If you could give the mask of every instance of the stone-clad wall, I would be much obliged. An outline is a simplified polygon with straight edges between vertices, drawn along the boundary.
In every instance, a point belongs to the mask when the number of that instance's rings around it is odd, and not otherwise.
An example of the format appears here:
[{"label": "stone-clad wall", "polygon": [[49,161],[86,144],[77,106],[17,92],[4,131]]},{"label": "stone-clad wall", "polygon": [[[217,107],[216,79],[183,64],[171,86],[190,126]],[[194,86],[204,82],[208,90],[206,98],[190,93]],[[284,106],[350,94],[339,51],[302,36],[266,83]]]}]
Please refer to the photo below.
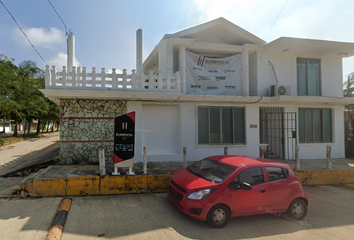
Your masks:
[{"label": "stone-clad wall", "polygon": [[[114,118],[126,113],[126,101],[85,100],[60,100],[60,114],[61,118],[60,125],[60,164],[88,164],[98,162],[98,149],[101,145],[105,148],[105,157],[107,163],[113,163],[113,146],[114,124]],[[73,125],[68,124],[70,119]]]}]

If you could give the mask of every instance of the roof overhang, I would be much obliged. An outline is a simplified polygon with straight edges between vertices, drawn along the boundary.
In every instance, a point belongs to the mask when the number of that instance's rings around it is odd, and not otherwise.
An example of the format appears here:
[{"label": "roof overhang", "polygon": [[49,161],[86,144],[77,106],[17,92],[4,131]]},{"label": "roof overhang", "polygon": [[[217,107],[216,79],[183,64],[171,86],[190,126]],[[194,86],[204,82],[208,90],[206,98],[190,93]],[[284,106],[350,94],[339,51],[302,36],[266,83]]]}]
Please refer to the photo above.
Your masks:
[{"label": "roof overhang", "polygon": [[283,53],[292,53],[298,56],[305,56],[315,57],[328,56],[342,58],[350,57],[354,55],[354,43],[344,42],[328,41],[324,40],[304,39],[299,38],[281,37],[269,43],[265,46],[265,52],[271,52],[276,54]]},{"label": "roof overhang", "polygon": [[146,59],[143,64],[143,69],[155,69],[158,63],[158,52],[167,45],[171,45],[175,47],[185,46],[189,50],[194,51],[195,53],[210,57],[225,57],[242,51],[243,48],[248,45],[263,46],[266,42],[251,33],[227,20],[223,18],[219,18],[190,28],[189,28],[173,34],[165,34],[160,41]]},{"label": "roof overhang", "polygon": [[175,47],[179,47],[184,46],[188,50],[193,52],[197,54],[201,54],[208,57],[227,57],[241,52],[245,50],[248,51],[257,51],[265,45],[256,44],[252,44],[234,45],[218,43],[200,42],[195,41],[195,39],[177,38],[168,38],[162,40],[154,49],[150,54],[143,64],[143,69],[153,69],[158,62],[158,52],[167,45],[171,45]]},{"label": "roof overhang", "polygon": [[238,45],[246,43],[259,44],[265,44],[266,42],[262,39],[256,36],[242,28],[227,20],[221,17],[214,20],[192,27],[173,34],[165,35],[169,37],[180,38],[195,38],[199,35],[203,36],[208,35],[218,35],[226,43]]},{"label": "roof overhang", "polygon": [[177,93],[144,92],[133,92],[101,91],[73,90],[42,89],[41,89],[39,90],[52,101],[59,105],[61,99],[92,99],[115,100],[140,101],[172,102],[184,102],[217,103],[261,104],[274,104],[319,105],[345,105],[354,104],[354,98],[336,97],[297,96],[290,96],[268,97],[250,96],[242,97],[244,96],[199,95],[192,95]]}]

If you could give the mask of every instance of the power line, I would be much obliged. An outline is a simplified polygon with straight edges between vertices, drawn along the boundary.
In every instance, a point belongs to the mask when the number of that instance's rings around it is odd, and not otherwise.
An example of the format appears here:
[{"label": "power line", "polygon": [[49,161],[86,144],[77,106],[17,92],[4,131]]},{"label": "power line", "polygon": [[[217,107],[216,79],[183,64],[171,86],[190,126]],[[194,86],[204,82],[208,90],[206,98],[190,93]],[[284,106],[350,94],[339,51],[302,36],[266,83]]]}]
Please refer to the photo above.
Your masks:
[{"label": "power line", "polygon": [[7,11],[17,25],[18,27],[24,35],[32,47],[36,52],[45,64],[46,65],[48,65],[46,61],[44,59],[36,49],[29,39],[25,33],[19,25],[16,20],[10,12],[6,7],[2,1],[0,0],[1,3]]},{"label": "power line", "polygon": [[287,4],[289,0],[287,0],[283,7],[276,18],[272,25],[268,31],[264,38],[265,39],[272,28],[276,22],[283,10]]},{"label": "power line", "polygon": [[66,35],[68,35],[67,27],[65,23],[59,14],[56,10],[54,6],[52,4],[50,0],[48,0],[49,4],[50,4],[57,15],[62,22],[65,28]]}]

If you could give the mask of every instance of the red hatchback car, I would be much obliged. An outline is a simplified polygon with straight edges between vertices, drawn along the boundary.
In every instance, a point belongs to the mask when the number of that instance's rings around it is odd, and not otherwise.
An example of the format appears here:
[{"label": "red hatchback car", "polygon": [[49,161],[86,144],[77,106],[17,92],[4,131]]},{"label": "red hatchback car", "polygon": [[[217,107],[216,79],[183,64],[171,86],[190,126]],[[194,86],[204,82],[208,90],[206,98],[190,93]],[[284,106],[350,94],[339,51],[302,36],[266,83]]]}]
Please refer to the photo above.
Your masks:
[{"label": "red hatchback car", "polygon": [[195,163],[184,169],[179,170],[172,175],[170,180],[168,194],[169,199],[181,210],[186,214],[199,220],[206,221],[213,227],[221,228],[225,226],[231,217],[269,213],[286,213],[288,217],[299,221],[307,215],[308,198],[301,185],[301,181],[294,173],[288,165],[265,159],[257,159],[240,156],[211,156]]}]

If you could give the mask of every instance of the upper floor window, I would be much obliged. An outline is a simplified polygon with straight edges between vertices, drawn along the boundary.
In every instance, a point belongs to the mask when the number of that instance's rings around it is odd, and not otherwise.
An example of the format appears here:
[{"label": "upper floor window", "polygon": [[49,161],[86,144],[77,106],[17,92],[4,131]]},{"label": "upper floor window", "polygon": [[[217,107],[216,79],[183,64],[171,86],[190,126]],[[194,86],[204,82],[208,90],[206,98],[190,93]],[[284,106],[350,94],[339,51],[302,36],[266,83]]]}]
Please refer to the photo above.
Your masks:
[{"label": "upper floor window", "polygon": [[320,64],[320,59],[297,58],[297,69],[298,91],[298,95],[313,96],[320,96],[321,94],[321,87]]},{"label": "upper floor window", "polygon": [[244,108],[220,107],[198,107],[198,144],[245,144],[245,125]]}]

